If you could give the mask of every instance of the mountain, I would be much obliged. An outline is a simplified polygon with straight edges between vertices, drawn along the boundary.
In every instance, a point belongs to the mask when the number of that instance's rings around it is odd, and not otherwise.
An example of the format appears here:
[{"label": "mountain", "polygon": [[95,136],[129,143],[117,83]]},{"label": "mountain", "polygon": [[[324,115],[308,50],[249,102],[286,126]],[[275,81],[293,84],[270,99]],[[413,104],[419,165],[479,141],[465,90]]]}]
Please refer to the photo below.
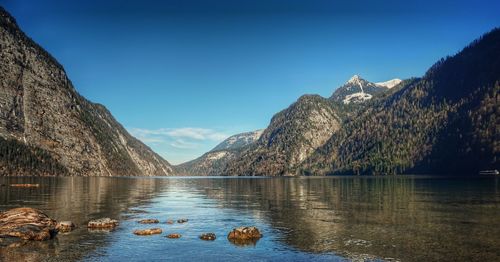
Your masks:
[{"label": "mountain", "polygon": [[385,174],[404,173],[427,174],[477,175],[478,171],[488,169],[500,169],[500,134],[498,130],[500,102],[500,29],[496,28],[472,43],[456,55],[441,60],[431,67],[422,78],[409,81],[385,99],[381,99],[366,107],[354,118],[349,121],[322,146],[303,163],[299,173],[312,175],[331,174]]},{"label": "mountain", "polygon": [[357,75],[352,76],[345,84],[337,89],[332,95],[329,99],[335,102],[341,102],[345,104],[356,103],[361,103],[371,99],[375,95],[382,93],[388,90],[401,83],[401,79],[394,79],[384,82],[376,83],[372,83],[364,79]]},{"label": "mountain", "polygon": [[138,140],[133,137],[119,124],[105,107],[91,102],[79,95],[68,78],[64,69],[53,57],[22,32],[13,17],[0,6],[0,175],[68,175],[91,176],[162,176],[174,173],[170,164]]},{"label": "mountain", "polygon": [[247,132],[231,136],[222,142],[213,149],[210,151],[232,150],[241,148],[246,146],[258,140],[264,131],[262,129],[260,130],[253,131],[251,132]]},{"label": "mountain", "polygon": [[191,161],[175,166],[177,173],[186,175],[209,176],[216,176],[222,173],[227,163],[235,158],[240,152],[244,148],[252,144],[258,140],[262,134],[264,130],[257,130],[255,131],[242,133],[234,135],[226,139],[211,150],[200,157]]},{"label": "mountain", "polygon": [[259,139],[254,143],[242,149],[235,158],[227,163],[222,175],[267,175],[272,176],[293,174],[294,170],[319,147],[323,145],[341,126],[341,119],[337,113],[329,100],[317,95],[304,95],[289,107],[275,115],[272,119],[269,126],[265,129]]},{"label": "mountain", "polygon": [[[500,29],[494,29],[453,56],[441,60],[431,67],[423,77],[403,80],[396,79],[381,83],[371,83],[355,75],[328,99],[315,95],[307,95],[273,117],[270,124],[256,142],[242,148],[226,162],[221,175],[265,175],[272,176],[297,175],[361,174],[365,175],[413,173],[422,174],[476,175],[479,170],[500,169],[500,135],[498,128],[500,93]],[[350,106],[361,101],[363,106]]]}]

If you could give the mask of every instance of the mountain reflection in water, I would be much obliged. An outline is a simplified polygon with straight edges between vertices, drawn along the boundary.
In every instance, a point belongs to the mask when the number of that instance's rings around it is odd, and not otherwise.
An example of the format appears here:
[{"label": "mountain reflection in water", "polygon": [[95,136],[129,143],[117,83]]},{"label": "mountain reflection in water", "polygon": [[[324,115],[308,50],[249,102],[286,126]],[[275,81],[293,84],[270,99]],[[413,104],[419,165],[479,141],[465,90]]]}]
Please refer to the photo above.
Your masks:
[{"label": "mountain reflection in water", "polygon": [[[268,260],[334,260],[343,257],[362,259],[366,258],[395,259],[406,261],[438,260],[449,261],[463,260],[484,261],[500,260],[500,198],[499,178],[475,178],[385,177],[322,177],[318,178],[0,178],[0,184],[21,183],[40,183],[40,188],[22,188],[0,187],[0,210],[23,206],[39,208],[57,220],[73,220],[80,228],[68,234],[61,234],[51,241],[31,243],[16,247],[0,247],[0,260],[88,260],[103,259],[152,260],[159,259],[190,260],[203,257],[206,261],[255,259]],[[257,242],[244,245],[234,245],[225,238],[229,230],[240,225],[256,225],[265,236]],[[120,219],[120,226],[115,232],[89,232],[85,226],[88,219],[110,217]],[[161,222],[153,226],[163,228],[163,235],[141,237],[131,234],[134,229],[149,227],[137,224],[137,219],[156,218]],[[207,232],[217,233],[217,239],[212,242],[200,241],[198,235]],[[188,223],[169,225],[164,222],[168,219],[176,220],[184,217],[189,219]],[[173,240],[163,237],[170,233],[181,233],[183,238]]]}]

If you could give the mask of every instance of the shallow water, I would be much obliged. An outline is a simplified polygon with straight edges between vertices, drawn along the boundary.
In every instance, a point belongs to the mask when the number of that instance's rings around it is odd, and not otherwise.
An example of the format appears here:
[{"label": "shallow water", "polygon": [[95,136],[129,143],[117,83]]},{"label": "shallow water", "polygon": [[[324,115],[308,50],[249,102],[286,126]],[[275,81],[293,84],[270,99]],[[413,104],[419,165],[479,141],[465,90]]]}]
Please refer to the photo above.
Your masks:
[{"label": "shallow water", "polygon": [[[363,259],[417,261],[500,261],[500,179],[493,177],[471,178],[390,177],[259,178],[13,178],[1,177],[0,184],[23,183],[40,183],[40,188],[15,188],[8,186],[0,186],[0,210],[23,206],[39,208],[57,220],[71,220],[80,227],[68,234],[60,234],[53,240],[42,242],[28,242],[16,247],[0,247],[0,260],[11,261],[60,261],[83,260],[128,261],[177,260],[230,261],[238,260],[325,261],[350,259],[359,260]],[[241,225],[256,225],[265,236],[256,243],[243,246],[234,245],[225,238],[232,228]],[[119,218],[121,224],[114,232],[91,232],[85,227],[86,221],[101,217]],[[135,236],[132,230],[160,226],[164,234],[149,236]],[[197,237],[204,232],[215,232],[217,237],[216,241],[202,241]],[[136,222],[145,218],[158,218],[161,224],[141,225]],[[188,223],[168,225],[164,222],[169,219],[175,220],[188,217]],[[165,234],[181,233],[181,239],[166,239]]]}]

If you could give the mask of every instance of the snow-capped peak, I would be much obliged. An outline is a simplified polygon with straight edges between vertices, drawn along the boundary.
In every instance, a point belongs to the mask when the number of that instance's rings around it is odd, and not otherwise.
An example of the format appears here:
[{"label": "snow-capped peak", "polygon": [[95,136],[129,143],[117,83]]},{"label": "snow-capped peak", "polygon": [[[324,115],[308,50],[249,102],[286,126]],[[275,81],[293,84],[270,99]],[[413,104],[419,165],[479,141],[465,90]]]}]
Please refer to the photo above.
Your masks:
[{"label": "snow-capped peak", "polygon": [[391,80],[387,80],[389,81],[375,83],[375,85],[385,87],[389,89],[390,89],[395,86],[402,82],[402,80],[397,78]]},{"label": "snow-capped peak", "polygon": [[347,82],[347,83],[354,84],[358,84],[360,82],[361,78],[359,75],[355,75],[351,77]]},{"label": "snow-capped peak", "polygon": [[346,83],[337,89],[335,91],[330,98],[330,99],[341,102],[341,101],[345,104],[356,103],[360,103],[371,99],[375,95],[383,92],[401,83],[402,81],[396,78],[385,82],[373,83],[366,80],[362,78],[356,74],[349,79]]}]

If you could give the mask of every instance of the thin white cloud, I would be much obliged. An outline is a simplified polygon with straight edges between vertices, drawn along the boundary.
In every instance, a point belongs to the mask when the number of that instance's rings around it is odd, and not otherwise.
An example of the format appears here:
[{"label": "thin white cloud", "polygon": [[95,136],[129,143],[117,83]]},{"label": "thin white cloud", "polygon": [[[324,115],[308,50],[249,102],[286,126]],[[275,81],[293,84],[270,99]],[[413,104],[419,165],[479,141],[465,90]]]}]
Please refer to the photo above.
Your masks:
[{"label": "thin white cloud", "polygon": [[199,147],[199,144],[185,141],[186,140],[180,139],[176,139],[176,140],[170,143],[170,147],[171,146],[175,148],[182,149],[194,149]]},{"label": "thin white cloud", "polygon": [[195,149],[200,147],[207,143],[220,142],[230,136],[229,135],[212,129],[191,127],[184,127],[182,128],[162,128],[156,129],[130,128],[129,130],[131,134],[143,142],[149,144],[158,144],[156,145],[164,144],[175,148],[184,150]]},{"label": "thin white cloud", "polygon": [[153,138],[157,139],[162,138],[183,138],[195,140],[202,140],[219,141],[223,140],[229,136],[224,133],[211,129],[201,128],[186,127],[182,128],[163,128],[151,130],[149,129],[133,128],[129,131],[135,136],[139,138],[143,138],[148,139]]},{"label": "thin white cloud", "polygon": [[165,134],[172,137],[177,137],[193,139],[198,140],[206,140],[219,141],[224,139],[228,137],[226,134],[210,129],[200,128],[195,128],[187,127],[185,128],[179,128],[175,129],[165,130]]}]

